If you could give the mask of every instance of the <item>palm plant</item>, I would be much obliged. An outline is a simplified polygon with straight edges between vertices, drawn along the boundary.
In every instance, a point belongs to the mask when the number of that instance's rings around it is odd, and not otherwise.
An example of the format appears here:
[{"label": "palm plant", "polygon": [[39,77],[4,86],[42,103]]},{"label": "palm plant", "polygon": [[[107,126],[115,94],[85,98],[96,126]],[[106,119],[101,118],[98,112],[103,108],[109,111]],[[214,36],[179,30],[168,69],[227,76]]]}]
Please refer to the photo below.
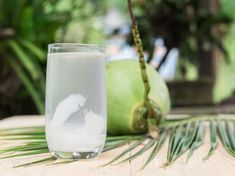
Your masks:
[{"label": "palm plant", "polygon": [[[0,53],[1,59],[3,59],[3,63],[2,67],[6,67],[10,70],[14,70],[17,75],[35,104],[39,113],[44,113],[45,76],[44,72],[45,64],[45,45],[49,42],[54,40],[54,36],[57,29],[62,23],[61,18],[65,20],[64,16],[67,17],[63,14],[54,14],[50,12],[46,12],[45,7],[45,1],[42,0],[38,1],[24,1],[2,0],[0,3],[0,25],[1,23],[0,30],[0,35],[3,40],[0,41],[1,48]],[[45,34],[44,30],[46,27],[50,26]],[[9,33],[10,35],[6,35]]]},{"label": "palm plant", "polygon": [[[43,114],[44,110],[45,80],[46,56],[47,44],[55,41],[64,41],[64,36],[67,34],[70,23],[77,21],[81,22],[91,17],[90,13],[98,13],[99,10],[96,6],[100,7],[99,2],[91,3],[84,0],[54,1],[56,0],[38,0],[36,1],[32,0],[20,1],[10,0],[0,0],[0,63],[1,61],[0,70],[0,77],[6,85],[10,80],[11,82],[3,93],[0,90],[0,95],[4,100],[0,102],[0,106],[4,106],[4,104],[14,104],[16,91],[18,91],[16,97],[21,97],[20,103],[26,98],[30,96],[35,105],[38,113]],[[15,87],[14,92],[10,94],[8,91],[11,87]],[[23,83],[23,88],[17,83],[19,82]],[[10,102],[6,103],[5,99],[11,99]],[[17,74],[5,74],[5,72],[10,73],[14,72]],[[28,103],[28,106],[33,103]]]}]

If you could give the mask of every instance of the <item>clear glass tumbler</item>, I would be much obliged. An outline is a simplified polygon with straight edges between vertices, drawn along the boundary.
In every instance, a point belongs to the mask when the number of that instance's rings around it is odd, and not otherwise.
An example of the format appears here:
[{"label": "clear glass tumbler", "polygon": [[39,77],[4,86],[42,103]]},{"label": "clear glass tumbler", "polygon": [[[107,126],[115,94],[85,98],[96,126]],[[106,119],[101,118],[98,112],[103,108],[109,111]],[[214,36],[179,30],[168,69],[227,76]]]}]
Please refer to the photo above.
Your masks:
[{"label": "clear glass tumbler", "polygon": [[53,156],[60,158],[71,159],[86,159],[96,157],[102,150],[105,142],[106,134],[106,102],[105,79],[105,66],[104,47],[97,45],[89,45],[66,43],[57,43],[49,45],[47,65],[46,92],[46,137],[48,146]]}]

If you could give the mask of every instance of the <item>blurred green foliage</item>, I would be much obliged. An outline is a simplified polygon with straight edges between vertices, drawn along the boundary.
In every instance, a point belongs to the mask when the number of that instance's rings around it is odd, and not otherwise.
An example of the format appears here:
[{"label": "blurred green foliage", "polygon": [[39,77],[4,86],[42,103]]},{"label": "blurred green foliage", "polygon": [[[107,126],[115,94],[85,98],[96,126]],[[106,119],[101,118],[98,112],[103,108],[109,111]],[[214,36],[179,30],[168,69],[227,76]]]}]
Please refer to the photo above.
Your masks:
[{"label": "blurred green foliage", "polygon": [[[126,0],[114,0],[110,1],[106,0],[10,0],[0,0],[0,100],[0,117],[3,109],[8,112],[4,115],[10,115],[11,107],[25,103],[24,99],[32,99],[38,112],[42,114],[44,110],[45,82],[46,60],[47,47],[48,43],[60,42],[99,43],[105,39],[102,25],[104,21],[103,16],[110,6],[114,6],[120,10],[124,18],[128,19]],[[153,38],[157,36],[163,36],[169,49],[176,46],[180,49],[181,56],[186,57],[191,64],[196,64],[196,59],[197,41],[202,40],[206,47],[212,42],[216,42],[227,58],[227,51],[224,47],[223,40],[226,36],[235,17],[235,0],[220,0],[220,6],[218,11],[212,13],[200,7],[198,0],[133,0],[134,6],[134,11],[138,19],[144,44],[144,48],[151,52],[153,48]],[[211,32],[211,28],[215,26],[219,27],[215,32]],[[26,106],[26,109],[32,105],[31,101],[25,102],[29,104],[20,107]],[[229,53],[234,45],[229,44]]]},{"label": "blurred green foliage", "polygon": [[[39,113],[44,113],[45,80],[46,58],[47,47],[48,43],[59,42],[74,42],[74,38],[78,35],[77,42],[100,42],[95,39],[102,40],[103,34],[99,32],[101,30],[94,27],[93,23],[96,16],[105,12],[105,6],[98,1],[90,0],[0,0],[0,77],[2,89],[5,86],[4,90],[0,89],[0,97],[1,95],[0,108],[4,104],[8,109],[8,104],[14,102],[19,97],[23,99],[31,97]],[[76,23],[75,34],[71,30],[71,24]],[[19,87],[14,90],[13,94],[9,93],[12,86]],[[17,82],[18,77],[23,87],[17,83]],[[6,88],[8,82],[12,82]],[[8,73],[15,72],[15,75]],[[17,78],[13,79],[11,78],[15,76]]]},{"label": "blurred green foliage", "polygon": [[197,65],[198,61],[198,51],[201,46],[203,50],[209,50],[214,43],[222,52],[225,59],[229,60],[228,53],[224,46],[223,41],[224,37],[229,33],[231,25],[234,21],[235,18],[234,13],[235,4],[233,0],[209,0],[211,1],[198,0],[135,0],[135,12],[137,16],[140,28],[143,38],[144,45],[151,51],[153,44],[151,39],[157,36],[163,37],[168,50],[170,50],[175,47],[179,49],[181,57],[191,62],[192,64]]}]

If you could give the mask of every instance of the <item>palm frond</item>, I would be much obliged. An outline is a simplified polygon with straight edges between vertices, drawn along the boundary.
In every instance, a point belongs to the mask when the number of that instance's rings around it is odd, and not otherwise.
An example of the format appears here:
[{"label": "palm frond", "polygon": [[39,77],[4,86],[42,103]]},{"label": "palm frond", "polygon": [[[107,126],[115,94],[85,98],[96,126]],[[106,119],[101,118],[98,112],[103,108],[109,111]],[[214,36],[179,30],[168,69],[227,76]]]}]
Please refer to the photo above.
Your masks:
[{"label": "palm frond", "polygon": [[20,127],[10,128],[6,128],[0,129],[0,135],[1,135],[5,134],[3,133],[6,132],[6,134],[11,134],[12,132],[16,132],[16,131],[20,132],[25,131],[33,131],[31,132],[38,130],[39,130],[44,133],[45,133],[44,128],[46,127],[42,126],[34,126],[30,127]]},{"label": "palm frond", "polygon": [[233,149],[235,149],[235,134],[234,136],[235,132],[235,124],[233,123],[231,122],[233,121],[228,121],[224,122],[226,123],[226,131],[228,135],[230,141]]},{"label": "palm frond", "polygon": [[132,138],[125,138],[127,139],[119,140],[109,141],[105,143],[105,145],[103,151],[104,152],[117,148],[124,145],[133,140]]},{"label": "palm frond", "polygon": [[106,164],[104,165],[106,165],[110,164],[114,162],[125,155],[126,154],[133,150],[134,149],[141,144],[143,144],[141,143],[145,140],[145,136],[144,136],[131,145],[125,150],[117,156],[111,160],[111,161]]},{"label": "palm frond", "polygon": [[107,142],[112,141],[110,142],[114,141],[123,140],[131,138],[133,140],[138,139],[142,137],[142,135],[123,135],[121,136],[107,136],[106,141]]},{"label": "palm frond", "polygon": [[[232,115],[206,115],[202,116],[195,116],[190,118],[173,120],[166,120],[160,123],[160,136],[158,140],[152,138],[146,134],[142,135],[111,136],[107,136],[103,152],[109,151],[125,145],[129,144],[125,149],[112,159],[105,165],[115,163],[120,163],[134,159],[140,156],[148,150],[152,149],[143,165],[143,168],[147,166],[157,155],[157,154],[167,139],[168,139],[168,151],[165,166],[172,164],[180,157],[187,152],[187,160],[193,155],[194,151],[198,149],[203,143],[205,130],[208,125],[210,136],[210,148],[207,155],[204,159],[208,159],[214,152],[217,146],[217,138],[219,138],[228,154],[235,157],[235,117]],[[0,159],[24,156],[31,156],[49,153],[47,146],[44,127],[40,126],[36,127],[17,128],[5,129],[0,130],[0,139],[8,142],[13,145],[13,146],[0,149]],[[73,161],[60,160],[52,163],[52,157],[48,157],[18,166],[28,166],[34,164],[62,164],[74,162],[76,161]],[[22,142],[15,146],[16,141]],[[131,155],[127,154],[134,153]]]},{"label": "palm frond", "polygon": [[[48,149],[47,145],[44,143],[42,144],[38,144],[34,146],[35,145],[23,145],[11,147],[0,150],[0,154],[2,154],[16,152],[16,151],[19,152],[33,151],[40,150]],[[8,156],[10,156],[9,154]]]},{"label": "palm frond", "polygon": [[44,105],[43,100],[42,100],[40,95],[35,88],[34,84],[33,83],[23,70],[14,59],[10,58],[8,58],[7,61],[8,63],[13,69],[19,77],[31,96],[40,114],[41,112],[41,115],[44,111]]},{"label": "palm frond", "polygon": [[226,123],[229,123],[227,122],[223,120],[224,121],[219,121],[219,123],[217,124],[219,136],[222,143],[225,149],[230,155],[235,156],[235,150],[233,146],[232,147],[232,143],[230,135],[228,132],[229,128],[228,130]]},{"label": "palm frond", "polygon": [[20,43],[32,53],[41,61],[45,61],[46,59],[46,57],[44,51],[41,50],[41,48],[37,47],[34,43],[28,40],[22,39],[21,38]]},{"label": "palm frond", "polygon": [[161,147],[163,144],[167,136],[168,132],[169,131],[163,131],[160,136],[159,139],[160,140],[156,142],[155,146],[149,156],[142,168],[143,169],[153,160],[158,152],[161,148]]},{"label": "palm frond", "polygon": [[205,156],[204,160],[210,159],[209,158],[214,152],[217,147],[217,130],[216,132],[217,123],[213,121],[208,122],[210,123],[210,128],[209,126],[210,130],[210,144],[211,146],[206,157]]},{"label": "palm frond", "polygon": [[15,166],[14,168],[23,167],[35,165],[40,164],[46,163],[47,164],[51,162],[53,162],[57,159],[53,157],[47,157],[36,161],[35,161],[28,163],[23,164]]},{"label": "palm frond", "polygon": [[198,126],[197,132],[196,133],[195,138],[192,143],[189,149],[188,155],[187,158],[187,162],[188,160],[192,155],[194,151],[200,147],[203,143],[204,136],[204,132],[205,128],[204,127],[204,123],[202,122],[200,122]]},{"label": "palm frond", "polygon": [[37,79],[39,78],[39,74],[32,59],[28,57],[28,56],[21,47],[15,40],[10,40],[8,43],[9,47],[15,52],[15,54],[18,58],[24,67],[32,76],[33,79]]},{"label": "palm frond", "polygon": [[4,159],[18,157],[25,156],[29,156],[41,154],[47,153],[49,152],[48,148],[43,149],[43,148],[39,149],[33,149],[29,151],[24,151],[17,154],[12,154],[5,156],[0,157],[0,159]]},{"label": "palm frond", "polygon": [[[174,129],[171,134],[169,142],[169,145],[167,159],[167,163],[164,165],[168,165],[172,163],[181,156],[188,150],[194,139],[196,134],[197,134],[198,125],[198,121],[197,123],[191,123],[185,124],[182,126],[180,126]],[[176,135],[177,134],[179,135]]]},{"label": "palm frond", "polygon": [[148,140],[146,144],[137,152],[133,155],[128,156],[128,157],[123,160],[118,163],[120,163],[132,160],[138,157],[142,154],[147,151],[157,142],[156,139],[149,138],[145,139]]},{"label": "palm frond", "polygon": [[33,135],[29,136],[25,136],[21,137],[22,136],[17,137],[19,136],[15,137],[5,137],[7,136],[0,138],[0,140],[39,140],[40,138],[41,141],[45,141],[45,136],[43,135]]}]

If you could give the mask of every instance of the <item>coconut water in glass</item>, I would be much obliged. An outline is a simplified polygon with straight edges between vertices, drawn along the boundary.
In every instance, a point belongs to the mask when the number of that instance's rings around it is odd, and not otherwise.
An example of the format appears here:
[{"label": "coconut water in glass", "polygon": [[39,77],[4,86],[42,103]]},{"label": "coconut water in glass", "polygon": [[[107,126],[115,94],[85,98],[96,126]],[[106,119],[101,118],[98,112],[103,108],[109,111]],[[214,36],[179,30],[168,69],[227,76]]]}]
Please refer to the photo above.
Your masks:
[{"label": "coconut water in glass", "polygon": [[60,158],[73,159],[85,159],[96,157],[102,150],[105,142],[106,134],[106,102],[105,79],[105,66],[104,47],[97,45],[86,45],[63,43],[49,45],[47,65],[46,90],[46,138],[49,149],[53,156]]}]

